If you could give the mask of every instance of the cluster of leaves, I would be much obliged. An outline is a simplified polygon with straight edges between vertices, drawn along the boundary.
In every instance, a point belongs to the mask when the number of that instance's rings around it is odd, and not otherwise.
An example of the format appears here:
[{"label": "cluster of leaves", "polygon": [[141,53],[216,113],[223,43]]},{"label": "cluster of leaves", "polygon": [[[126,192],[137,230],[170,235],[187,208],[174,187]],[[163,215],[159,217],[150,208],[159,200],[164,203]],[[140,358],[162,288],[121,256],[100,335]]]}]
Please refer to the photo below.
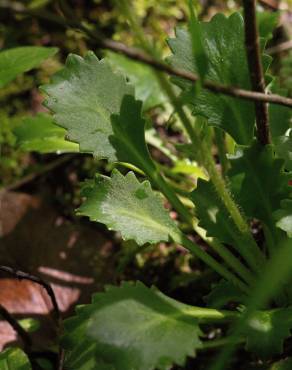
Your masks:
[{"label": "cluster of leaves", "polygon": [[[65,369],[90,369],[143,370],[166,369],[175,364],[183,366],[188,356],[195,356],[196,351],[204,347],[204,325],[209,322],[240,322],[239,335],[246,344],[246,348],[264,358],[283,352],[283,341],[289,336],[292,326],[291,297],[288,272],[292,263],[288,261],[276,281],[286,278],[287,284],[260,290],[266,282],[265,260],[273,261],[274,256],[291,245],[292,226],[291,161],[290,113],[288,109],[271,105],[270,110],[272,144],[263,147],[255,139],[255,115],[253,103],[209,92],[195,86],[188,81],[176,78],[171,81],[181,90],[175,89],[177,102],[194,116],[204,117],[190,120],[194,138],[173,150],[170,157],[174,162],[179,156],[193,164],[195,158],[208,174],[208,179],[199,179],[196,186],[185,191],[179,182],[173,186],[173,179],[151,155],[149,144],[153,143],[146,114],[149,109],[173,100],[168,87],[161,92],[159,83],[169,84],[151,70],[145,69],[152,90],[146,94],[143,88],[145,81],[138,66],[128,61],[109,55],[108,59],[99,60],[92,51],[83,56],[70,55],[63,70],[54,75],[50,83],[41,88],[46,95],[45,105],[54,116],[40,115],[26,120],[15,131],[22,149],[44,152],[70,152],[91,153],[95,158],[121,164],[133,170],[125,174],[114,169],[110,178],[97,174],[95,179],[86,182],[83,189],[84,201],[77,214],[106,225],[109,229],[119,232],[124,240],[133,240],[141,246],[146,243],[173,242],[182,245],[216,271],[223,279],[208,296],[208,308],[188,306],[166,296],[155,288],[148,288],[141,283],[126,283],[119,287],[108,287],[105,292],[94,295],[91,304],[76,308],[76,316],[66,321],[61,346],[66,350]],[[177,30],[175,38],[168,41],[172,54],[168,59],[171,65],[196,73],[209,80],[250,90],[249,74],[244,45],[244,26],[242,16],[236,13],[227,18],[220,14],[205,23],[192,18],[193,28]],[[169,215],[164,205],[162,194],[191,228],[198,220],[202,236],[219,256],[215,257],[192,241]],[[225,148],[227,139],[233,143],[234,151],[222,153],[228,166],[224,174],[213,172],[215,164],[206,143],[212,142],[214,132],[219,131]],[[22,62],[23,70],[19,70],[19,64],[1,79],[6,82],[20,72],[35,66],[40,60],[30,52],[27,64]],[[251,224],[256,221],[263,227],[263,237],[256,243],[251,233]],[[4,362],[14,361],[14,350],[1,353]],[[202,44],[194,48],[194,29],[198,34]],[[266,72],[271,60],[263,54],[263,64]],[[290,359],[276,365],[280,370],[290,365]],[[263,292],[261,297],[253,300],[252,289]],[[237,304],[235,310],[221,310],[232,302]],[[27,361],[23,353],[17,351],[17,361]],[[270,30],[260,26],[264,36],[269,36]],[[189,117],[181,115],[181,128]],[[49,55],[56,50],[45,50]],[[20,50],[13,51],[18,58]],[[278,306],[272,310],[270,304]]]}]

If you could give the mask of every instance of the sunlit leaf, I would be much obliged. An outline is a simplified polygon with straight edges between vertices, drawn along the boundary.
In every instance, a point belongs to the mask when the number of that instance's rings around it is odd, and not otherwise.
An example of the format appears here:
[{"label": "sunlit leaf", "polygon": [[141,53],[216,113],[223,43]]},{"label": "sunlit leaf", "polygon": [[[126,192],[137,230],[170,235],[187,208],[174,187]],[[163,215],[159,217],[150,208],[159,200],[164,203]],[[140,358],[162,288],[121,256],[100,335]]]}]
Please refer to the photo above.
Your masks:
[{"label": "sunlit leaf", "polygon": [[104,60],[99,60],[92,52],[88,52],[84,58],[71,54],[67,59],[65,68],[53,77],[51,84],[45,85],[42,89],[47,95],[46,105],[54,114],[54,121],[67,130],[67,135],[68,139],[74,142],[79,143],[81,152],[93,153],[94,157],[116,160],[115,152],[110,143],[109,138],[113,133],[110,118],[112,114],[119,114],[122,100],[125,94],[131,95],[134,93],[133,88],[126,81],[125,77],[113,72],[108,63]]},{"label": "sunlit leaf", "polygon": [[81,206],[78,211],[79,215],[88,216],[90,220],[100,222],[106,224],[108,228],[116,231],[120,231],[124,239],[132,239],[141,245],[148,242],[153,243],[161,241],[168,241],[171,235],[176,233],[177,229],[175,224],[164,207],[161,199],[158,195],[154,193],[148,181],[140,183],[131,171],[125,177],[115,169],[112,174],[111,178],[103,176],[97,177],[95,184],[89,186],[84,189],[84,193],[86,200]]}]

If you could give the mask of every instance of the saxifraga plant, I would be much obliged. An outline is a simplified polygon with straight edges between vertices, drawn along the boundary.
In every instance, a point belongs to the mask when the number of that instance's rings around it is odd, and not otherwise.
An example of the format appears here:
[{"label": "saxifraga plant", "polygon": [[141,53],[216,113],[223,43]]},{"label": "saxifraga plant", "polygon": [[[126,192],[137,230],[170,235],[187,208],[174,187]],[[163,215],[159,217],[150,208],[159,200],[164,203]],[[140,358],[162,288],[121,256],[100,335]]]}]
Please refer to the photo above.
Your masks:
[{"label": "saxifraga plant", "polygon": [[[175,37],[167,41],[172,54],[167,58],[166,71],[174,75],[169,80],[162,70],[159,54],[145,37],[127,1],[120,1],[119,5],[145,54],[126,48],[125,54],[143,63],[150,64],[154,69],[112,54],[100,61],[92,51],[83,56],[69,55],[65,67],[52,78],[51,83],[41,87],[46,96],[45,105],[54,116],[41,115],[25,120],[16,132],[20,145],[27,150],[91,153],[96,159],[106,159],[111,163],[118,163],[131,171],[122,173],[115,169],[110,177],[98,174],[83,186],[84,201],[77,213],[120,233],[124,240],[133,240],[139,245],[167,242],[182,246],[221,277],[207,298],[207,308],[190,306],[168,297],[154,287],[149,288],[140,282],[125,282],[119,287],[111,286],[93,296],[91,304],[76,307],[76,316],[65,321],[61,345],[65,352],[64,369],[72,370],[91,369],[139,370],[168,369],[174,364],[184,366],[187,356],[194,356],[199,349],[226,344],[226,348],[211,369],[220,369],[227,365],[226,360],[235,345],[243,346],[264,360],[283,353],[283,341],[289,337],[292,326],[291,256],[292,234],[291,161],[292,145],[289,98],[282,105],[268,104],[268,93],[277,84],[268,73],[271,58],[263,52],[273,27],[262,28],[260,38],[256,32],[255,1],[244,1],[244,16],[236,12],[228,17],[218,13],[208,22],[199,22],[190,5],[190,20],[187,28],[177,29]],[[205,175],[193,183],[187,175],[177,177],[171,166],[166,168],[153,158],[148,147],[160,140],[149,124],[148,110],[160,104],[170,104],[177,117],[177,125],[184,134],[185,142],[165,148],[157,146],[168,157],[173,167],[180,160],[195,170],[199,165]],[[209,323],[229,326],[226,336],[212,341],[204,339],[204,329]],[[178,214],[179,222],[173,221],[164,205],[165,199]],[[259,92],[248,99],[238,98],[237,89]],[[256,241],[251,228],[256,221],[264,234]],[[190,237],[197,232],[209,247],[204,249]],[[217,146],[220,170],[211,151],[214,141]],[[90,28],[80,26],[89,37],[96,37]],[[147,78],[148,94],[143,91],[143,79]],[[97,37],[100,47],[112,48]],[[231,94],[215,87],[231,87]],[[233,301],[234,310],[222,309]],[[290,366],[288,359],[276,366]],[[199,76],[197,85],[192,80],[193,76]],[[182,224],[192,231],[185,234]],[[184,77],[176,71],[186,71]]]}]

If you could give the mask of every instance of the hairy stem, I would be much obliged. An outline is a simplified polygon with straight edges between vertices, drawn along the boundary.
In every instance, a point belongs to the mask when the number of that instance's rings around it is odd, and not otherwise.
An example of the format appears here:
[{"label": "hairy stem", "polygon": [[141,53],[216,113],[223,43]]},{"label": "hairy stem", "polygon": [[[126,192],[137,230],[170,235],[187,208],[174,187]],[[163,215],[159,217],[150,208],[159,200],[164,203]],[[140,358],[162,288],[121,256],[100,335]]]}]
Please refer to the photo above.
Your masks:
[{"label": "hairy stem", "polygon": [[249,294],[249,287],[238,278],[215,259],[203,250],[200,246],[193,242],[182,233],[178,234],[178,233],[172,236],[173,240],[177,243],[182,245],[194,255],[203,261],[203,262],[228,281],[229,281],[245,293]]},{"label": "hairy stem", "polygon": [[229,165],[228,160],[226,154],[226,149],[225,136],[223,131],[215,128],[214,131],[215,138],[216,144],[218,151],[219,161],[220,159],[221,171],[224,178],[228,170]]}]

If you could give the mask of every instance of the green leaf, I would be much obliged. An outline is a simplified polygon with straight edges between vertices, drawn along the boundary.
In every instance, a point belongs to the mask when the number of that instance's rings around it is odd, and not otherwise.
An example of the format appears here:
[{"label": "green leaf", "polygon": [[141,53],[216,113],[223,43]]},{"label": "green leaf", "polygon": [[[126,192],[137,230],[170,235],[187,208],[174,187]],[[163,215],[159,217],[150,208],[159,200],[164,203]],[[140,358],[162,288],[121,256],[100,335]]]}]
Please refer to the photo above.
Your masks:
[{"label": "green leaf", "polygon": [[[235,13],[228,18],[221,14],[215,15],[210,22],[201,23],[204,45],[204,49],[209,63],[209,67],[205,77],[206,79],[229,86],[234,86],[250,90],[250,80],[246,56],[246,52],[244,42],[244,23],[242,17],[239,13]],[[216,94],[202,89],[198,94],[193,84],[183,79],[174,78],[174,82],[182,88],[184,101],[192,107],[194,115],[200,115],[207,118],[210,125],[220,127],[230,134],[238,144],[246,144],[250,143],[253,137],[255,119],[254,104],[250,102],[237,99],[220,94]],[[173,54],[170,58],[170,62],[174,67],[181,68],[195,73],[199,73],[192,52],[191,37],[188,32],[179,28],[176,32],[176,38],[169,40],[169,44]],[[265,56],[263,59],[265,70],[270,60]]]},{"label": "green leaf", "polygon": [[280,14],[279,12],[275,12],[261,11],[262,12],[257,12],[257,20],[259,33],[260,37],[261,37],[265,39],[271,39],[273,36],[273,32],[277,26],[279,21]]},{"label": "green leaf", "polygon": [[121,104],[124,95],[133,95],[134,93],[132,86],[128,84],[123,76],[113,72],[108,63],[104,60],[99,60],[92,52],[88,52],[84,58],[71,54],[67,59],[65,68],[53,77],[51,84],[47,85],[42,88],[48,96],[45,104],[54,114],[54,121],[67,130],[67,136],[69,140],[79,143],[81,152],[93,153],[96,158],[106,158],[112,161],[116,160],[114,149],[109,141],[109,137],[113,134],[110,118],[112,114],[117,114],[120,112]]},{"label": "green leaf", "polygon": [[239,149],[234,157],[230,157],[231,168],[228,175],[233,193],[240,206],[249,218],[256,218],[260,220],[273,232],[274,222],[272,214],[281,207],[280,203],[284,199],[288,198],[290,190],[288,183],[291,175],[284,172],[283,164],[283,160],[275,158],[273,145],[268,145],[264,147],[255,142],[252,146],[244,149]]},{"label": "green leaf", "polygon": [[292,327],[292,311],[291,307],[286,309],[277,309],[269,311],[256,311],[248,320],[245,334],[247,338],[247,350],[257,353],[260,357],[266,358],[283,352],[283,341],[290,336],[290,331]]},{"label": "green leaf", "polygon": [[128,77],[130,82],[135,88],[135,95],[137,99],[143,101],[143,110],[145,111],[150,109],[156,106],[166,103],[168,99],[163,92],[153,69],[149,67],[138,62],[133,61],[126,57],[115,53],[107,53],[107,59],[114,70],[116,70]]},{"label": "green leaf", "polygon": [[17,139],[17,143],[22,150],[27,151],[36,151],[42,153],[49,153],[56,152],[60,153],[73,152],[79,152],[79,145],[65,140],[66,131],[64,128],[57,126],[51,116],[43,113],[40,113],[35,116],[26,118],[14,129],[14,133]]},{"label": "green leaf", "polygon": [[0,88],[4,87],[8,83],[17,77],[18,75],[28,71],[36,67],[49,57],[53,56],[57,52],[57,48],[42,47],[32,46],[26,46],[24,47],[19,47],[2,51],[0,53]]},{"label": "green leaf", "polygon": [[26,355],[21,349],[17,348],[7,348],[7,349],[0,353],[0,369],[7,370],[32,370],[28,357]]},{"label": "green leaf", "polygon": [[138,101],[132,96],[127,95],[122,99],[121,109],[119,115],[112,115],[111,117],[112,127],[114,135],[110,137],[110,141],[115,151],[115,155],[118,160],[122,162],[127,162],[132,164],[141,169],[148,174],[152,174],[157,170],[150,156],[145,139],[145,120],[143,120],[141,116],[142,102]]},{"label": "green leaf", "polygon": [[90,220],[100,222],[106,224],[108,228],[121,232],[123,239],[133,239],[140,245],[147,243],[156,243],[160,241],[168,241],[171,235],[177,234],[177,227],[163,206],[161,198],[153,192],[148,181],[140,183],[131,171],[125,177],[115,169],[111,177],[99,176],[94,184],[85,188],[84,193],[86,200],[79,209],[79,215],[88,216]]},{"label": "green leaf", "polygon": [[[139,282],[134,285],[126,282],[120,287],[108,287],[105,293],[98,293],[93,298],[92,304],[78,309],[76,317],[65,321],[65,335],[62,342],[68,351],[72,365],[74,356],[81,358],[82,354],[80,339],[87,341],[85,348],[93,352],[98,360],[102,360],[106,363],[111,363],[116,370],[144,370],[167,369],[173,364],[184,365],[187,356],[194,356],[196,349],[201,348],[201,343],[199,338],[201,334],[197,320],[192,313],[196,308],[188,306],[166,296],[155,288],[149,289]],[[78,370],[82,368],[66,366],[70,370]]]}]

